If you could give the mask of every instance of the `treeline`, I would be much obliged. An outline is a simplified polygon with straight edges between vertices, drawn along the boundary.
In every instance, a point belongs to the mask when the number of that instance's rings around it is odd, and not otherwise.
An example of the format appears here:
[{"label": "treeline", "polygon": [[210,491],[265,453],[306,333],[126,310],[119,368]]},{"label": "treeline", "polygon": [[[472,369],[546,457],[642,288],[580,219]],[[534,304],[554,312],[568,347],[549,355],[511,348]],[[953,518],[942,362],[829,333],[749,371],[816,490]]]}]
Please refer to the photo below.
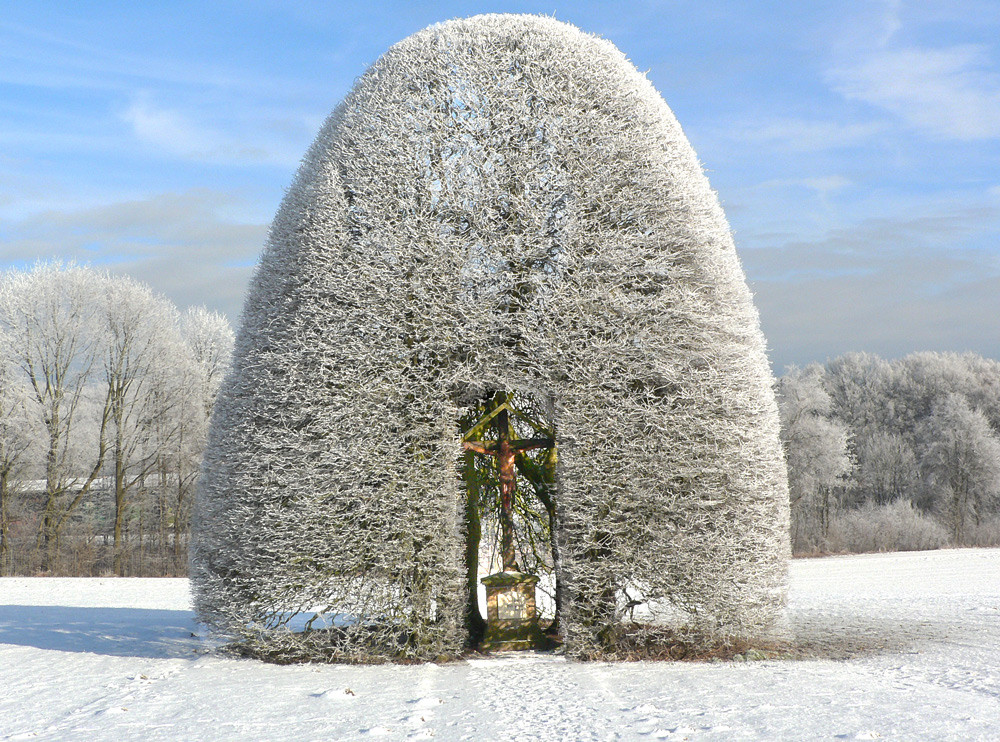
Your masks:
[{"label": "treeline", "polygon": [[793,550],[799,554],[926,549],[947,546],[1000,545],[1000,363],[977,355],[927,352],[890,361],[865,353],[849,353],[825,364],[790,369],[778,382],[778,397],[789,473]]},{"label": "treeline", "polygon": [[186,575],[190,507],[215,396],[231,355],[233,334],[225,317],[198,307],[181,314],[173,304],[136,280],[75,265],[41,264],[28,271],[9,271],[0,278],[0,574],[115,575]]},{"label": "treeline", "polygon": [[[0,277],[0,575],[186,575],[190,509],[212,408],[232,351],[233,333],[225,317],[198,307],[181,314],[173,304],[136,280],[74,265],[43,264],[27,271],[11,271]],[[918,353],[893,362],[865,353],[850,353],[827,363],[788,369],[777,385],[790,488],[793,550],[799,554],[935,548],[950,545],[1000,545],[1000,363],[974,354]]]}]

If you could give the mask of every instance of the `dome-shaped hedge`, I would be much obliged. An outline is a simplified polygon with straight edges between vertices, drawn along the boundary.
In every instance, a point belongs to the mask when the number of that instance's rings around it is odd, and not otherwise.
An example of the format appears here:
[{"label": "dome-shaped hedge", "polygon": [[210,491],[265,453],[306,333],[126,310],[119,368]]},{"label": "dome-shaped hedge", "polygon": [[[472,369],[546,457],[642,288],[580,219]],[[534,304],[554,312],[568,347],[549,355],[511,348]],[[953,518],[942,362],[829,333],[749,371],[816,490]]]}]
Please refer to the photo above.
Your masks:
[{"label": "dome-shaped hedge", "polygon": [[[530,394],[548,409],[558,442],[556,534],[560,548],[561,624],[569,653],[583,657],[659,651],[669,625],[709,641],[722,637],[756,638],[770,631],[782,610],[788,553],[787,484],[764,340],[723,212],[680,126],[656,90],[612,44],[548,17],[487,15],[432,26],[394,45],[360,78],[320,131],[278,213],[246,301],[232,369],[217,404],[196,505],[191,569],[200,617],[265,653],[353,660],[453,656],[466,643],[463,500],[457,420],[470,401],[490,388]],[[291,631],[319,612],[324,631]]]}]

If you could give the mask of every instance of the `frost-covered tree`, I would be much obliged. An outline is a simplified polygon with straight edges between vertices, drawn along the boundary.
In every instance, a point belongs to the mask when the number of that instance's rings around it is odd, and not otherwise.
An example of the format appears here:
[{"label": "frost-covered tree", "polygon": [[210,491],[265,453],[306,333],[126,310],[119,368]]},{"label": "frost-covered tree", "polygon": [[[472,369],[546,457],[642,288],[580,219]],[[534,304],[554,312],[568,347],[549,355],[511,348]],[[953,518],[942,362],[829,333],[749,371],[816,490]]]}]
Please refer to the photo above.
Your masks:
[{"label": "frost-covered tree", "polygon": [[852,453],[856,453],[856,446],[865,436],[878,431],[892,430],[897,414],[895,408],[896,397],[893,393],[894,372],[890,363],[871,353],[848,353],[827,363],[824,385],[831,398],[833,416],[848,426],[851,433],[849,443]]},{"label": "frost-covered tree", "polygon": [[829,528],[831,516],[836,506],[834,489],[851,470],[851,463],[847,450],[847,430],[843,424],[830,418],[832,402],[823,385],[824,369],[818,364],[811,364],[805,368],[791,367],[779,381],[777,390],[781,422],[781,434],[786,454],[790,498],[793,547],[800,552],[821,548]]},{"label": "frost-covered tree", "polygon": [[[1000,517],[1000,500],[991,492],[992,440],[1000,438],[1000,362],[970,353],[919,352],[892,361],[869,354],[853,352],[829,362],[822,374],[814,369],[816,380],[830,395],[829,419],[846,430],[852,467],[848,477],[836,488],[843,511],[829,519],[837,527],[826,544],[830,549],[881,549],[929,547],[949,539],[956,544],[996,544]],[[796,489],[801,470],[811,477],[820,475],[822,461],[814,465],[807,454],[808,444],[788,436],[790,398],[781,400],[793,503],[793,532],[796,546],[801,549]],[[802,384],[803,371],[792,368],[778,386],[782,392]]]},{"label": "frost-covered tree", "polygon": [[191,504],[207,436],[208,425],[222,380],[229,367],[234,340],[232,328],[225,316],[202,307],[191,307],[181,316],[180,331],[185,352],[181,355],[186,364],[177,367],[176,383],[160,389],[161,399],[155,421],[161,502],[160,511],[170,514],[163,524],[169,526],[175,567],[179,572],[187,569],[187,554],[185,545],[189,527]]},{"label": "frost-covered tree", "polygon": [[5,274],[0,285],[0,325],[6,333],[12,361],[23,373],[45,430],[44,503],[39,525],[37,542],[42,559],[41,569],[51,569],[56,559],[59,535],[70,516],[87,496],[101,471],[106,453],[105,438],[109,409],[107,396],[96,400],[99,433],[97,450],[81,452],[78,441],[80,416],[85,408],[96,359],[101,350],[100,317],[102,275],[83,266],[52,264],[38,264],[28,272],[12,271]]},{"label": "frost-covered tree", "polygon": [[547,17],[487,15],[430,27],[395,45],[362,76],[320,131],[278,213],[246,301],[230,374],[220,393],[198,491],[192,548],[192,577],[199,616],[263,656],[360,660],[452,656],[467,642],[467,479],[461,479],[463,418],[498,392],[531,397],[558,448],[553,505],[560,597],[559,618],[567,648],[576,657],[659,654],[680,636],[697,643],[761,637],[772,630],[782,610],[788,549],[788,495],[776,407],[760,327],[723,212],[675,118],[658,93],[612,44]]},{"label": "frost-covered tree", "polygon": [[951,395],[936,406],[926,422],[924,434],[929,443],[923,462],[924,469],[933,488],[935,502],[949,528],[953,543],[959,545],[964,543],[970,529],[980,524],[989,512],[995,512],[1000,501],[1000,440],[982,413],[971,408],[965,398],[959,395]]},{"label": "frost-covered tree", "polygon": [[136,490],[141,488],[155,469],[161,452],[181,431],[174,415],[172,422],[161,424],[171,408],[185,403],[180,377],[184,368],[184,350],[178,329],[179,321],[174,306],[147,286],[127,277],[105,277],[101,315],[101,382],[106,388],[108,419],[106,434],[109,452],[114,503],[113,538],[113,572],[118,575],[126,574],[127,545],[124,532],[128,512],[132,508]]},{"label": "frost-covered tree", "polygon": [[234,341],[233,331],[226,317],[221,314],[199,306],[188,308],[181,320],[181,330],[184,341],[194,362],[194,371],[197,375],[199,393],[206,419],[210,418],[222,380],[230,365]]},{"label": "frost-covered tree", "polygon": [[919,432],[920,423],[926,420],[933,412],[935,407],[952,394],[959,394],[968,398],[978,396],[979,384],[969,364],[975,356],[952,353],[921,352],[909,355],[897,361],[888,362],[892,370],[893,383],[887,394],[893,414],[891,430],[911,439]]},{"label": "frost-covered tree", "polygon": [[920,476],[916,455],[910,443],[900,434],[884,431],[874,431],[863,437],[856,447],[858,464],[855,474],[855,482],[863,499],[878,505],[884,505],[899,499],[915,500],[919,498]]},{"label": "frost-covered tree", "polygon": [[972,381],[967,396],[972,406],[982,412],[988,419],[993,430],[1000,431],[1000,360],[985,358],[973,353],[967,353],[962,356],[965,365]]},{"label": "frost-covered tree", "polygon": [[13,574],[13,551],[10,535],[11,517],[15,497],[23,492],[22,482],[30,468],[31,458],[37,451],[41,436],[38,423],[39,417],[32,408],[35,401],[8,359],[13,355],[4,335],[0,333],[0,576]]},{"label": "frost-covered tree", "polygon": [[[9,555],[8,506],[20,488],[21,531],[37,519],[36,560],[30,561],[22,543],[17,569],[67,570],[63,556],[107,527],[105,537],[113,543],[111,563],[103,567],[99,548],[83,544],[89,566],[83,567],[78,558],[74,570],[111,569],[122,575],[134,568],[128,565],[131,529],[140,542],[158,519],[163,545],[169,520],[177,556],[186,518],[172,517],[174,499],[187,502],[203,446],[213,398],[227,358],[227,338],[232,339],[223,317],[194,309],[186,328],[193,343],[181,342],[179,313],[172,304],[135,280],[76,265],[40,264],[27,271],[9,271],[0,280],[0,484],[2,495],[3,551]],[[77,543],[65,550],[59,543],[67,531],[78,530],[87,523]],[[43,492],[36,493],[36,479],[44,481]]]}]

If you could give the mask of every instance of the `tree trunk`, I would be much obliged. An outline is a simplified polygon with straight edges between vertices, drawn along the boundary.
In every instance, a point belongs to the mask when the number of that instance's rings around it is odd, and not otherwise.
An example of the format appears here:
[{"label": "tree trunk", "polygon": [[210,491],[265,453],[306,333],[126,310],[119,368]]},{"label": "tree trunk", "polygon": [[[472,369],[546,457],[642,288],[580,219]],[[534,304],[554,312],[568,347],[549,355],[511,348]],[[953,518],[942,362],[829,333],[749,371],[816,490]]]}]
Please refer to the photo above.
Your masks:
[{"label": "tree trunk", "polygon": [[554,618],[549,630],[553,633],[558,633],[560,626],[560,620],[562,609],[562,588],[560,574],[561,558],[557,536],[559,527],[557,519],[555,490],[557,457],[557,450],[554,446],[548,450],[544,460],[545,481],[547,492],[547,498],[544,502],[548,516],[549,528],[549,534],[555,579],[555,595]]},{"label": "tree trunk", "polygon": [[0,473],[0,576],[7,576],[13,574],[13,566],[10,552],[9,535],[9,479],[10,467],[5,467]]},{"label": "tree trunk", "polygon": [[61,493],[58,480],[58,453],[59,437],[56,427],[59,423],[58,413],[54,411],[49,422],[49,444],[46,456],[46,485],[44,510],[39,526],[38,538],[36,544],[41,556],[40,569],[43,573],[53,569],[56,561],[56,532],[58,520],[56,509],[56,501]]},{"label": "tree trunk", "polygon": [[[178,572],[181,568],[182,558],[181,539],[186,530],[183,526],[182,520],[184,515],[186,480],[182,455],[178,453],[175,475],[177,479],[176,501],[173,522],[173,556],[175,568]],[[162,473],[164,489],[166,488],[168,476],[166,463]],[[178,452],[183,451],[183,431],[181,431],[178,443]]]},{"label": "tree trunk", "polygon": [[125,549],[123,527],[125,515],[126,501],[125,473],[121,440],[122,436],[118,435],[114,455],[114,482],[115,504],[115,516],[113,534],[113,573],[118,576],[125,576]]},{"label": "tree trunk", "polygon": [[485,633],[486,625],[479,608],[478,595],[479,580],[478,576],[479,552],[481,537],[481,520],[480,516],[481,498],[478,479],[475,470],[475,454],[471,451],[465,451],[463,463],[463,477],[466,487],[466,504],[465,508],[466,538],[465,558],[467,590],[466,624],[470,645],[474,647],[480,643]]}]

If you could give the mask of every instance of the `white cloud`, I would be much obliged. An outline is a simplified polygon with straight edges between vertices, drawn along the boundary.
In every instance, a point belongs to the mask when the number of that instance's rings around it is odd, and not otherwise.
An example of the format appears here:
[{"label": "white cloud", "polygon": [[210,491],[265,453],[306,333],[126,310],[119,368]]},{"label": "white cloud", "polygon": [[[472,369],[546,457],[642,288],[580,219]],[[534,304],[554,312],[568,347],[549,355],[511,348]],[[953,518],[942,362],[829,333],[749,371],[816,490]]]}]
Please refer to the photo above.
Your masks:
[{"label": "white cloud", "polygon": [[1000,138],[1000,75],[991,67],[988,49],[982,45],[966,44],[934,49],[913,47],[875,50],[858,60],[841,64],[828,74],[835,89],[849,99],[861,100],[890,112],[917,129],[942,137],[969,140]]},{"label": "white cloud", "polygon": [[92,207],[44,212],[4,224],[8,231],[0,250],[0,261],[6,264],[29,264],[38,259],[60,259],[91,263],[144,280],[182,306],[201,303],[228,314],[234,320],[238,315],[244,288],[266,239],[267,225],[229,218],[231,213],[247,211],[245,204],[232,195],[204,189],[197,189],[180,193],[165,193],[139,200],[114,202]]},{"label": "white cloud", "polygon": [[880,24],[882,36],[881,43],[887,43],[902,27],[902,22],[900,16],[900,11],[902,4],[902,0],[885,0],[884,7],[880,20]]},{"label": "white cloud", "polygon": [[[153,104],[148,98],[140,96],[120,116],[131,128],[133,134],[137,140],[166,154],[192,160],[216,162],[271,163],[292,167],[298,165],[299,155],[268,146],[253,146],[253,140],[274,133],[266,131],[236,134],[226,133],[196,121],[192,116]],[[301,136],[302,123],[296,121],[299,125],[293,133]],[[280,128],[281,122],[269,122],[272,128]],[[286,136],[278,140],[288,139],[290,132],[285,132]]]},{"label": "white cloud", "polygon": [[784,188],[788,187],[803,188],[814,191],[822,197],[850,186],[854,183],[845,176],[834,174],[823,176],[789,179],[776,179],[763,182],[759,187],[768,188]]},{"label": "white cloud", "polygon": [[735,137],[749,141],[764,142],[777,145],[781,148],[796,151],[818,151],[850,147],[863,143],[887,128],[886,123],[875,121],[871,122],[842,124],[838,122],[792,118],[777,118],[769,121],[749,123],[737,127],[732,131]]},{"label": "white cloud", "polygon": [[776,366],[820,360],[852,350],[866,350],[890,357],[920,350],[971,350],[992,357],[1000,357],[1000,261],[979,251],[897,247],[884,249],[880,254],[860,253],[848,247],[820,251],[801,245],[747,252],[744,262]]},{"label": "white cloud", "polygon": [[122,118],[132,126],[133,134],[141,141],[187,157],[204,156],[210,153],[215,146],[207,132],[198,131],[193,125],[177,112],[158,108],[145,101],[140,100],[134,102],[124,114]]},{"label": "white cloud", "polygon": [[852,184],[852,180],[840,175],[830,175],[824,176],[801,179],[801,184],[824,195],[836,191],[846,188]]},{"label": "white cloud", "polygon": [[993,357],[1000,357],[1000,254],[987,245],[1000,228],[1000,204],[984,200],[974,204],[966,202],[914,204],[912,212],[865,218],[826,230],[814,239],[777,235],[740,254],[754,292],[776,366],[820,360],[851,350],[867,350],[892,357],[918,350],[971,350]]}]

